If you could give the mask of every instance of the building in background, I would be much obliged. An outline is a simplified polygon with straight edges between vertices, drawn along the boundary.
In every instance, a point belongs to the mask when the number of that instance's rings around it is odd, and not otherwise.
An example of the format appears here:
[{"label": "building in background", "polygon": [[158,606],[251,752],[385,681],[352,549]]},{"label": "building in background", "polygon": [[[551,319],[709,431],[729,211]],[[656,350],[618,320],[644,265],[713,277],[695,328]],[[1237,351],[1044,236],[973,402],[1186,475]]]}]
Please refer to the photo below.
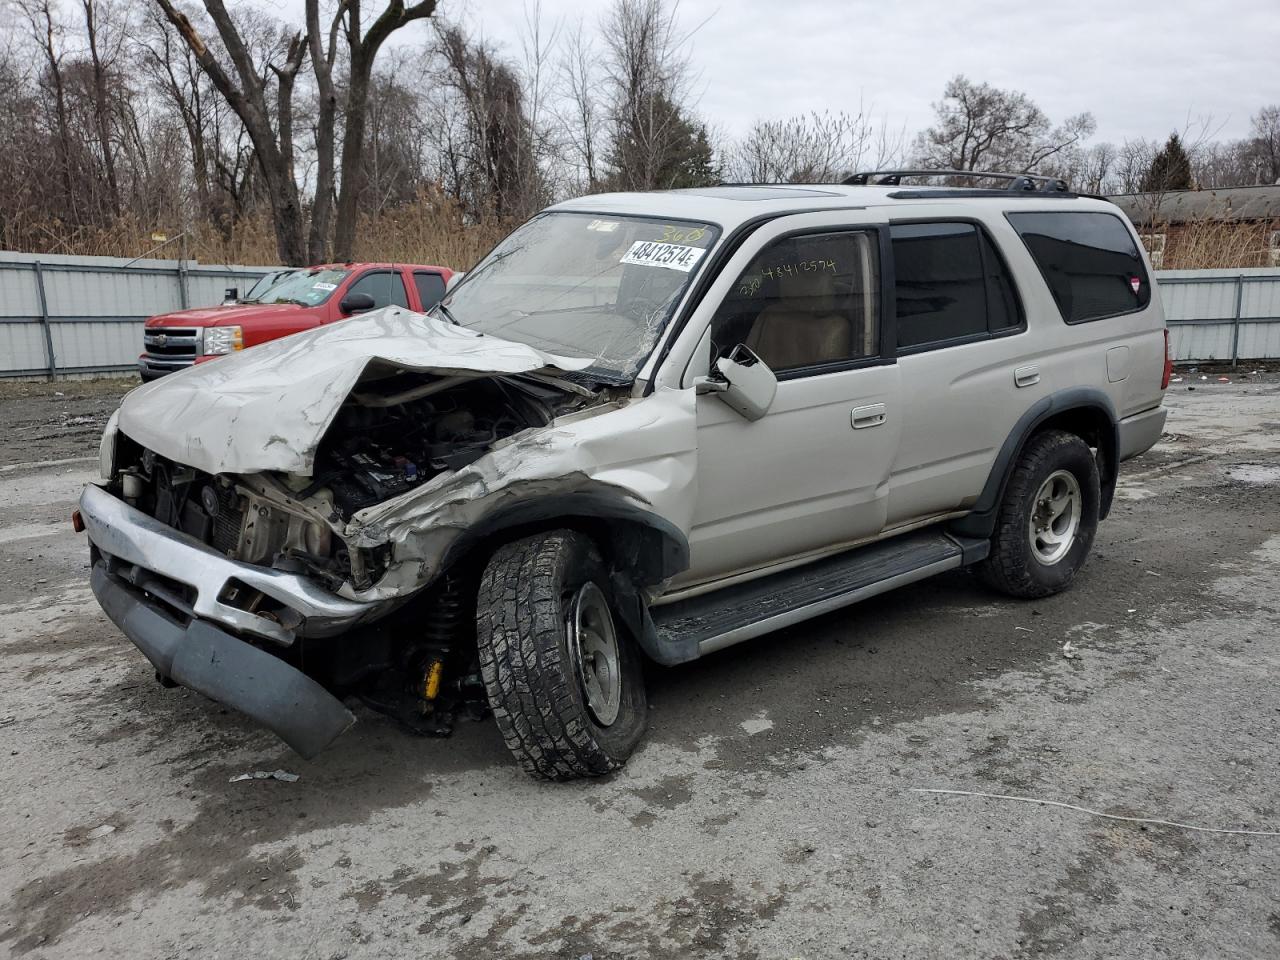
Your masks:
[{"label": "building in background", "polygon": [[1182,269],[1248,267],[1280,267],[1280,184],[1205,190],[1126,194],[1109,197],[1128,215],[1136,227],[1156,269]]}]

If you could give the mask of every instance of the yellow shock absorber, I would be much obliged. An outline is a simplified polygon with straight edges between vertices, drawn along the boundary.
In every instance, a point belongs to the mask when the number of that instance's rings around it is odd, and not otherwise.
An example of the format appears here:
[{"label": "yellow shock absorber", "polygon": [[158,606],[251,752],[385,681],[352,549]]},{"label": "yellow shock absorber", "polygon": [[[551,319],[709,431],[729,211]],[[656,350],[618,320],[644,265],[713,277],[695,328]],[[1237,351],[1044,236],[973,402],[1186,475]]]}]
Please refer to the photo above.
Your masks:
[{"label": "yellow shock absorber", "polygon": [[439,660],[433,660],[430,665],[426,674],[423,692],[424,698],[429,701],[433,701],[438,697],[443,671],[443,662]]}]

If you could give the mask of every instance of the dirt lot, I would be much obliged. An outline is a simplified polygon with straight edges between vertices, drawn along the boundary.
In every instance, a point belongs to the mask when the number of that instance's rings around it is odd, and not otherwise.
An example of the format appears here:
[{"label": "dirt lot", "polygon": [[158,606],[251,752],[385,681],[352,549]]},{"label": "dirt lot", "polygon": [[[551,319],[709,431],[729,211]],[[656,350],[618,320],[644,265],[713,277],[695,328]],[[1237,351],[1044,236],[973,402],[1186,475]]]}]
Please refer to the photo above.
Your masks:
[{"label": "dirt lot", "polygon": [[[536,784],[513,767],[491,722],[462,724],[451,740],[414,739],[369,712],[333,750],[307,763],[238,717],[193,694],[158,687],[142,658],[99,612],[87,590],[85,547],[66,522],[79,487],[92,473],[98,432],[122,384],[0,385],[0,868],[0,949],[22,957],[673,957],[1274,957],[1280,954],[1280,836],[1214,833],[1101,818],[1058,807],[912,791],[937,787],[1056,800],[1117,814],[1234,830],[1280,831],[1280,376],[1266,375],[1226,385],[1187,372],[1170,393],[1169,438],[1125,470],[1116,506],[1075,589],[1044,602],[1018,603],[986,593],[966,574],[946,575],[680,669],[652,671],[649,738],[623,772],[603,782]],[[301,779],[228,782],[239,773],[280,767]]]}]

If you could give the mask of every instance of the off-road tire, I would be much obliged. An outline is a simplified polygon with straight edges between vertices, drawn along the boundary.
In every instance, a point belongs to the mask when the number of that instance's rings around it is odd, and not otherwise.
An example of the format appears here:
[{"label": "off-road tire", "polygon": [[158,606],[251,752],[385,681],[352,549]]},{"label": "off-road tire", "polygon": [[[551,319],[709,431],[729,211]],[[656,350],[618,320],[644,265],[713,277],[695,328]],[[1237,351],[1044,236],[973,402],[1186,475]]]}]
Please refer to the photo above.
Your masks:
[{"label": "off-road tire", "polygon": [[608,727],[598,724],[589,710],[572,665],[566,619],[571,598],[584,583],[593,581],[613,604],[607,568],[594,544],[583,533],[556,529],[501,546],[490,558],[479,583],[476,615],[479,662],[487,696],[506,746],[529,774],[555,781],[606,774],[621,767],[642,737],[647,710],[640,654],[616,614],[613,618],[617,636],[621,679],[621,701],[617,717]]},{"label": "off-road tire", "polygon": [[[1060,592],[1068,586],[1087,557],[1096,533],[1101,499],[1099,473],[1096,460],[1088,445],[1079,436],[1060,430],[1047,430],[1032,436],[1022,452],[1009,479],[997,518],[989,556],[977,566],[977,573],[990,587],[1019,598],[1041,598]],[[1033,555],[1029,532],[1036,496],[1048,478],[1060,469],[1074,474],[1083,501],[1079,523],[1072,546],[1062,558],[1051,564],[1042,563]]]}]

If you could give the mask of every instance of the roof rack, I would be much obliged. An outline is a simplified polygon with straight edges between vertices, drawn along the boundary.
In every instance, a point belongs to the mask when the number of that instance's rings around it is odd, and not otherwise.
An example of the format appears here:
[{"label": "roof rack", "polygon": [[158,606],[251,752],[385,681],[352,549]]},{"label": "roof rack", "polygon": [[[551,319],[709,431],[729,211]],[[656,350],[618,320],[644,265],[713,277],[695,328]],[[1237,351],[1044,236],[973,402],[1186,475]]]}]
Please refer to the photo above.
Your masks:
[{"label": "roof rack", "polygon": [[845,185],[872,185],[899,186],[903,177],[961,177],[973,179],[991,179],[1009,181],[1006,190],[1012,192],[1066,193],[1069,189],[1067,182],[1058,178],[1022,173],[952,170],[890,170],[857,172],[841,182]]}]

